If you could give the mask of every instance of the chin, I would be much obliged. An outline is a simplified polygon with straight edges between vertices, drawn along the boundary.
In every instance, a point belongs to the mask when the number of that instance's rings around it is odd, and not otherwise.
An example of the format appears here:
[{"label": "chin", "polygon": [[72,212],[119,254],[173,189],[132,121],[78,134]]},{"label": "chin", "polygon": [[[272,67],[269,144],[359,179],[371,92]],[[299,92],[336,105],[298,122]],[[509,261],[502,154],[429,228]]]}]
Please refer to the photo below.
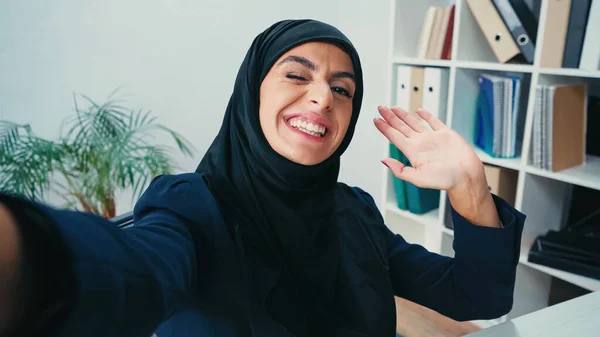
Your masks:
[{"label": "chin", "polygon": [[306,154],[305,154],[294,153],[289,156],[287,156],[288,159],[298,164],[304,165],[307,166],[311,166],[319,164],[327,159],[327,157],[325,156],[315,156],[314,153]]}]

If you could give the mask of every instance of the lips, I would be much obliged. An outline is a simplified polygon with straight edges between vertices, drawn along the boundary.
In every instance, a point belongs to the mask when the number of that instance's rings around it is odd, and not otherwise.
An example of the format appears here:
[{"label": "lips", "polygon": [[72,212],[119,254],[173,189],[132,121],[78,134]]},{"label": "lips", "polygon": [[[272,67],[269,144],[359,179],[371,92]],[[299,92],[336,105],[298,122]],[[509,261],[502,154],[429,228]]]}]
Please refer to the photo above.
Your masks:
[{"label": "lips", "polygon": [[332,123],[326,118],[318,114],[311,112],[302,112],[300,113],[295,113],[284,116],[284,119],[288,124],[290,120],[300,118],[304,121],[309,122],[314,125],[318,125],[326,127],[330,132],[332,128]]}]

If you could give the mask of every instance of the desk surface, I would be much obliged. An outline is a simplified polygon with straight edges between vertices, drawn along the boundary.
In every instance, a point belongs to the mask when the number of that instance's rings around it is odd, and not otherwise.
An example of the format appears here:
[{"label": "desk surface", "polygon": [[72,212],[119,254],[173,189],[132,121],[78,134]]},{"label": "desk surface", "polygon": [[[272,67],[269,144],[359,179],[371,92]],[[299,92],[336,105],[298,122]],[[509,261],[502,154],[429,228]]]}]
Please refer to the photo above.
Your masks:
[{"label": "desk surface", "polygon": [[592,293],[525,315],[475,333],[466,335],[470,337],[503,337],[507,336],[514,337],[531,337],[535,336],[552,337],[583,337],[600,336],[600,290]]}]

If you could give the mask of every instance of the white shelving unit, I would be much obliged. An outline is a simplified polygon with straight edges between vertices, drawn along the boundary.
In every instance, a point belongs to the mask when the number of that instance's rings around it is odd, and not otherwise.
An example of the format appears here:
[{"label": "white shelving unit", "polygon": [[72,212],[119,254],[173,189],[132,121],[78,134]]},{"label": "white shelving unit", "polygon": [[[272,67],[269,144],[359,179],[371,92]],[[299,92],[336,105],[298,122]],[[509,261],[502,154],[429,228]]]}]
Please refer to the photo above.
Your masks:
[{"label": "white shelving unit", "polygon": [[[547,8],[547,0],[541,0],[535,60],[533,65],[523,64],[502,64],[498,62],[471,13],[465,0],[423,0],[419,1],[391,0],[389,21],[391,27],[388,72],[388,105],[395,105],[396,68],[400,65],[437,67],[449,72],[446,112],[440,115],[445,118],[445,123],[469,141],[473,139],[476,95],[479,89],[477,79],[480,73],[518,73],[524,75],[522,98],[521,120],[519,124],[519,148],[517,157],[509,159],[493,158],[474,147],[483,162],[518,171],[518,180],[514,206],[527,215],[521,243],[521,257],[518,269],[513,309],[507,317],[514,318],[547,306],[551,277],[556,277],[589,290],[600,291],[600,280],[593,279],[532,263],[527,261],[527,254],[536,236],[546,233],[550,229],[560,229],[568,209],[570,194],[573,184],[600,190],[600,157],[588,156],[584,165],[559,172],[551,172],[538,169],[530,165],[532,157],[530,147],[532,133],[534,90],[538,83],[550,83],[584,81],[593,86],[600,86],[600,71],[583,71],[578,69],[544,68],[539,67]],[[439,208],[422,215],[415,214],[397,208],[392,173],[383,166],[383,213],[387,224],[391,230],[402,235],[410,242],[421,244],[431,251],[452,256],[453,231],[445,227],[446,193],[441,191]],[[432,60],[415,58],[420,31],[428,6],[446,6],[456,4],[451,60]],[[389,156],[389,143],[386,139],[382,144],[385,158]]]}]

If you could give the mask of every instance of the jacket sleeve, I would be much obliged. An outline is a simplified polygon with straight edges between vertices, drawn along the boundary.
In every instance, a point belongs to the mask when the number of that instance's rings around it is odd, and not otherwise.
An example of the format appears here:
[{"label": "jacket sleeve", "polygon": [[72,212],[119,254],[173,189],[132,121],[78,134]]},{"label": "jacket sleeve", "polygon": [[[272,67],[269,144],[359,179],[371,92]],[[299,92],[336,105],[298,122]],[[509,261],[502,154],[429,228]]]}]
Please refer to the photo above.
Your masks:
[{"label": "jacket sleeve", "polygon": [[194,292],[199,271],[207,254],[216,207],[201,176],[194,173],[179,175],[167,175],[156,177],[134,207],[134,226],[120,230],[110,221],[92,214],[56,209],[42,205],[37,205],[51,220],[58,235],[57,245],[66,249],[74,288],[74,295],[68,306],[68,314],[58,322],[52,322],[49,336],[89,336],[111,336],[150,337],[157,326],[183,305]]},{"label": "jacket sleeve", "polygon": [[388,230],[387,241],[387,250],[391,281],[396,296],[404,298],[430,308],[444,315],[459,321],[497,318],[509,312],[512,308],[514,287],[520,252],[520,242],[525,216],[497,196],[493,197],[503,228],[495,228],[479,226],[470,223],[453,209],[451,211],[454,227],[454,236],[453,247],[456,255],[452,258],[427,251],[424,247],[406,242],[403,237]]}]

